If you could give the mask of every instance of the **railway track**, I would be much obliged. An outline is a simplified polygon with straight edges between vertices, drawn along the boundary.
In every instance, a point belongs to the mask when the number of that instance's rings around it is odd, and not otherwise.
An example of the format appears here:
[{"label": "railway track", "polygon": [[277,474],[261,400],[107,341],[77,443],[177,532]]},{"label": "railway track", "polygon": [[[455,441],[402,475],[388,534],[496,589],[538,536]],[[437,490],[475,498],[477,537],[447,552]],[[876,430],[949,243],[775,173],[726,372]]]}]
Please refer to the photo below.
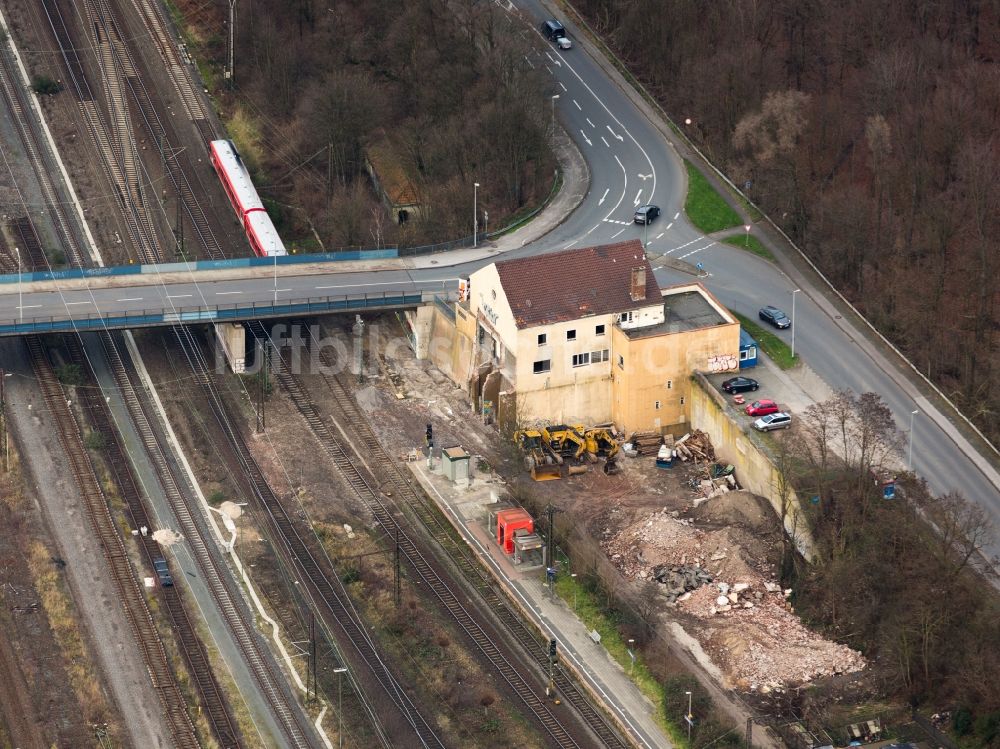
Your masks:
[{"label": "railway track", "polygon": [[[158,596],[166,610],[186,664],[199,696],[199,702],[215,738],[222,749],[234,749],[243,745],[240,733],[232,716],[230,707],[214,675],[207,652],[190,618],[178,587],[159,587]],[[87,386],[81,389],[81,402],[86,412],[90,426],[106,439],[102,454],[113,475],[120,494],[125,501],[132,528],[154,528],[146,510],[130,464],[127,459],[117,431],[111,422],[110,415],[79,339],[75,336],[67,338],[70,360],[86,374]],[[159,544],[154,541],[151,534],[141,534],[136,539],[145,556],[148,570],[153,570],[153,560],[162,556]]]},{"label": "railway track", "polygon": [[[370,459],[365,462],[371,466],[376,480],[385,479],[384,485],[392,486],[395,496],[404,498],[434,540],[438,542],[495,614],[504,627],[543,670],[549,667],[543,644],[518,614],[514,612],[496,589],[495,584],[467,545],[456,536],[450,524],[442,518],[436,505],[413,486],[411,477],[405,475],[396,461],[390,457],[371,428],[368,417],[362,413],[351,393],[338,376],[322,373],[323,378],[342,417],[338,420],[342,429],[355,435]],[[605,716],[580,689],[572,678],[560,669],[554,671],[556,686],[559,692],[577,711],[583,720],[609,749],[627,749],[628,745]],[[322,352],[321,360],[333,370],[332,363]],[[360,459],[360,450],[354,448]]]},{"label": "railway track", "polygon": [[176,683],[161,640],[157,632],[143,592],[138,585],[122,539],[83,444],[79,428],[60,384],[46,356],[40,339],[32,335],[26,342],[39,387],[58,428],[59,438],[78,486],[95,535],[103,548],[119,596],[148,670],[152,683],[161,703],[176,746],[186,749],[201,747],[187,709],[186,702]]},{"label": "railway track", "polygon": [[[323,447],[351,486],[389,536],[396,538],[402,555],[420,579],[435,596],[488,662],[495,665],[499,674],[541,725],[557,747],[579,747],[577,741],[550,710],[548,704],[516,669],[498,667],[510,662],[498,645],[495,638],[488,635],[481,623],[466,609],[442,575],[424,556],[397,520],[348,455],[340,441],[334,436],[296,376],[290,373],[277,350],[274,356],[276,378],[292,400]],[[260,323],[253,323],[251,329],[266,340],[266,333]]]},{"label": "railway track", "polygon": [[[420,746],[443,749],[443,743],[431,723],[423,716],[382,657],[339,577],[328,575],[291,517],[273,492],[241,435],[235,430],[211,382],[209,371],[196,341],[188,329],[179,327],[174,329],[180,336],[197,384],[206,392],[211,406],[250,485],[252,499],[259,504],[259,516],[266,525],[275,551],[282,555],[288,567],[294,571],[297,579],[307,583],[304,588],[318,613],[317,620],[330,629],[339,628],[378,684],[397,708],[402,719],[409,726]],[[381,720],[365,698],[363,703],[383,744],[391,746],[380,725]]]}]

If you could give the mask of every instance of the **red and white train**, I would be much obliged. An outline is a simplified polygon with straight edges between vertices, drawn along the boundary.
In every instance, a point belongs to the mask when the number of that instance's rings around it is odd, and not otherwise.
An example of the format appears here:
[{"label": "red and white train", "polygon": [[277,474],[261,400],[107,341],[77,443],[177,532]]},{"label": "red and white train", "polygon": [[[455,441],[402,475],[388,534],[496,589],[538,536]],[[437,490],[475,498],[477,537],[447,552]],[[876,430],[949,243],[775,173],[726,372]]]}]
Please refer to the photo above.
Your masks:
[{"label": "red and white train", "polygon": [[220,177],[232,204],[240,219],[252,248],[257,255],[270,257],[287,255],[286,250],[254,187],[246,166],[232,142],[228,140],[215,140],[210,143],[211,157],[212,163]]}]

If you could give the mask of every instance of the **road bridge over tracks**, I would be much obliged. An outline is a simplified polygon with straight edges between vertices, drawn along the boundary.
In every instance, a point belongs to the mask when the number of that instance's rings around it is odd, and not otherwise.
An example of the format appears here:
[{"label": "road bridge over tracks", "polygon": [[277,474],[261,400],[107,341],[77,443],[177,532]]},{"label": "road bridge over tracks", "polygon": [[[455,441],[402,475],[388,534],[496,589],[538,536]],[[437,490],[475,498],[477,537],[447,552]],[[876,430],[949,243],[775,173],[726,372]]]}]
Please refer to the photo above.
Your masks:
[{"label": "road bridge over tracks", "polygon": [[396,250],[368,250],[355,252],[279,257],[63,270],[0,275],[0,336],[106,329],[150,327],[186,323],[233,322],[254,319],[414,307],[434,299],[454,297],[459,279],[443,271],[440,278],[415,277],[396,260]]}]

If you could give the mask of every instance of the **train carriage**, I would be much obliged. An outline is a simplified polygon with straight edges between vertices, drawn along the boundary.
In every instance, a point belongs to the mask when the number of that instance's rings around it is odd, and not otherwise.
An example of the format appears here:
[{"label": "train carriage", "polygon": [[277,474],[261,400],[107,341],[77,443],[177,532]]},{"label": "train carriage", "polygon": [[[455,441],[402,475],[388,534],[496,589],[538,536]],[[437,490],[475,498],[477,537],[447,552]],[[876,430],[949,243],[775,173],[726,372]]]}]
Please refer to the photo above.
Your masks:
[{"label": "train carriage", "polygon": [[246,166],[232,142],[228,140],[217,140],[210,143],[211,157],[212,163],[221,180],[234,209],[239,217],[252,248],[257,255],[270,257],[287,255],[283,244],[254,187]]}]

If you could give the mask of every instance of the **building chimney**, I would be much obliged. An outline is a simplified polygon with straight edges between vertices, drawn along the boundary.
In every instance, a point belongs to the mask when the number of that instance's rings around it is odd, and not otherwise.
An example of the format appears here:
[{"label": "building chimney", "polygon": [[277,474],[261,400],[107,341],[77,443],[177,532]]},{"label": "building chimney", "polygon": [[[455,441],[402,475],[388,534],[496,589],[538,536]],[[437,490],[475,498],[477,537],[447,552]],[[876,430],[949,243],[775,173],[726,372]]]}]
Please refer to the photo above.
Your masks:
[{"label": "building chimney", "polygon": [[640,301],[646,298],[646,278],[645,267],[633,268],[631,272],[631,297],[632,301]]}]

